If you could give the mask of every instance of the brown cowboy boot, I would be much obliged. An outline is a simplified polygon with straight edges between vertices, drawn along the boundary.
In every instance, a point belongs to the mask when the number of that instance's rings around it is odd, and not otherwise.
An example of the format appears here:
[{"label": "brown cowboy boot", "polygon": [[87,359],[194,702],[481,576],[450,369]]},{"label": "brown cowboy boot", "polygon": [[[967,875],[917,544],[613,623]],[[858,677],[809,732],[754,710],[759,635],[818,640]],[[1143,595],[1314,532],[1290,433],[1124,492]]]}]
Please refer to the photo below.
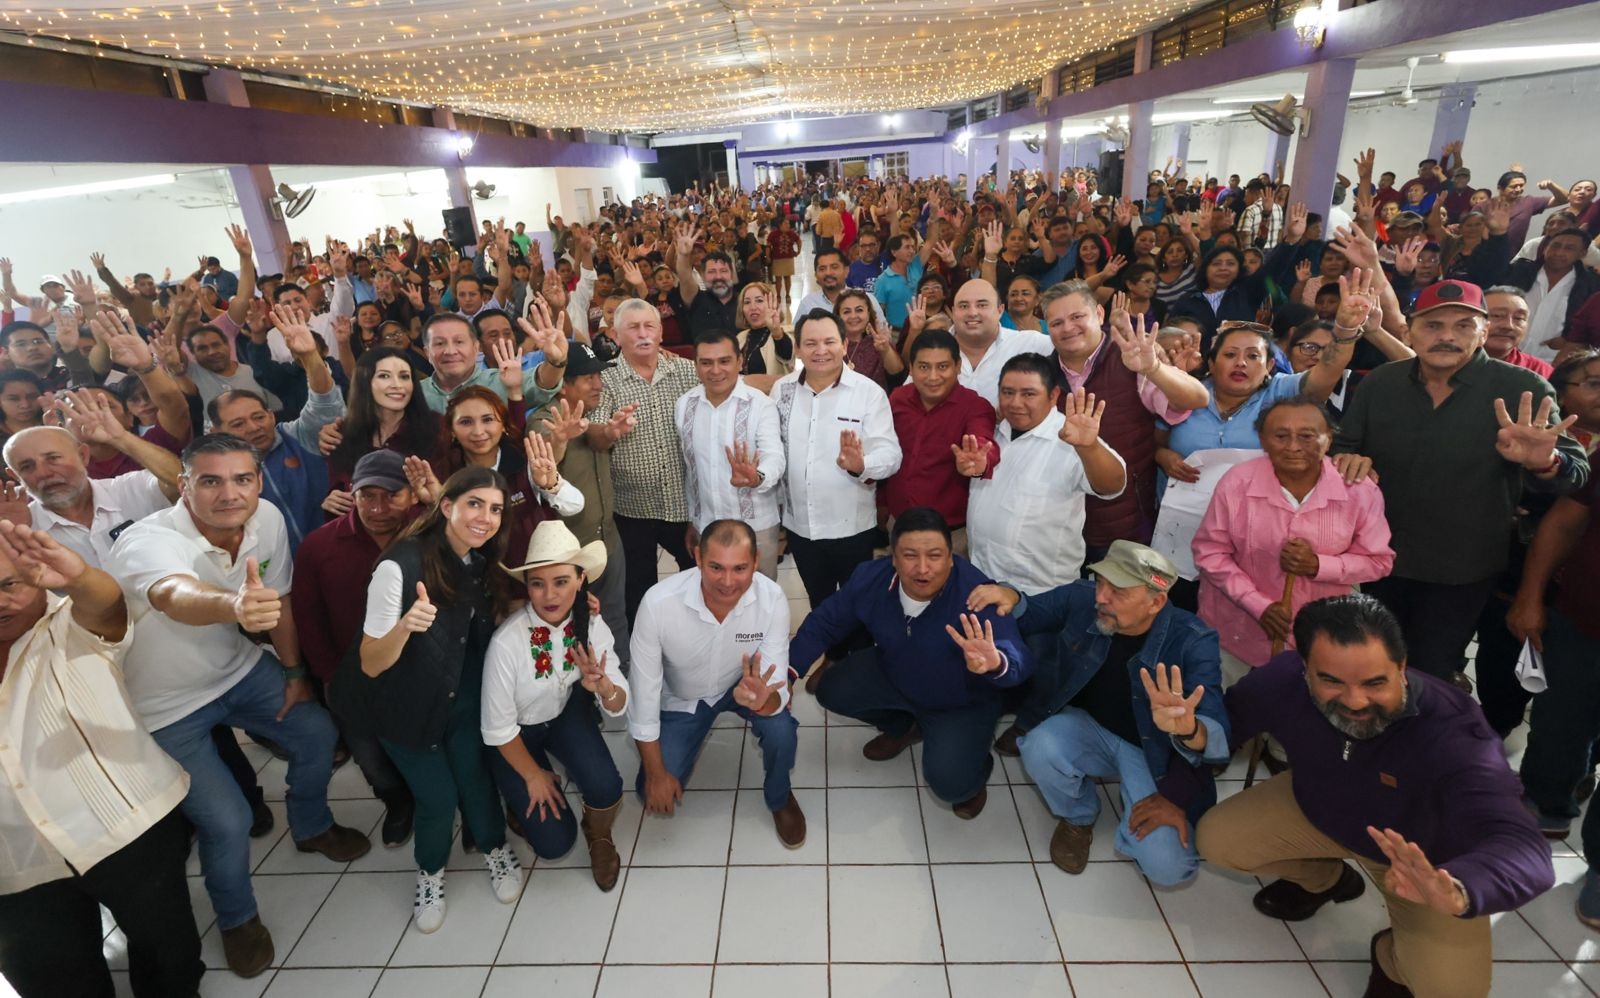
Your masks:
[{"label": "brown cowboy boot", "polygon": [[589,850],[591,870],[595,881],[602,891],[609,891],[615,887],[620,871],[620,858],[611,836],[613,825],[622,805],[621,800],[607,809],[597,809],[585,804],[581,827]]}]

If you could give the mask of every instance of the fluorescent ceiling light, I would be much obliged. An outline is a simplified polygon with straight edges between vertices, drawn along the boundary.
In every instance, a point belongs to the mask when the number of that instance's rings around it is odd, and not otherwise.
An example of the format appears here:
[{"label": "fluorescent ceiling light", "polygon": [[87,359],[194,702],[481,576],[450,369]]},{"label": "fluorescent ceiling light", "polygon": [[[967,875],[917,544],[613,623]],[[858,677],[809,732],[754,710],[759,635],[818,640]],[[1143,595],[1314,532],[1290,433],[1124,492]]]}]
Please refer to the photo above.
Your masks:
[{"label": "fluorescent ceiling light", "polygon": [[1600,43],[1571,43],[1546,45],[1464,50],[1446,52],[1442,57],[1444,62],[1458,64],[1521,60],[1544,61],[1562,59],[1578,59],[1600,57]]},{"label": "fluorescent ceiling light", "polygon": [[1154,113],[1151,117],[1152,124],[1156,124],[1210,120],[1231,116],[1241,112],[1231,110],[1212,110],[1161,112]]},{"label": "fluorescent ceiling light", "polygon": [[[1272,94],[1274,95],[1216,98],[1211,99],[1211,103],[1218,105],[1268,103],[1274,103],[1282,98],[1285,94]],[[1364,97],[1377,96],[1388,92],[1384,90],[1353,90],[1350,95],[1351,99]],[[1297,101],[1303,102],[1305,96],[1298,94],[1294,94]]]},{"label": "fluorescent ceiling light", "polygon": [[132,189],[147,188],[168,185],[176,182],[176,174],[161,174],[79,184],[0,194],[0,204],[19,203]]}]

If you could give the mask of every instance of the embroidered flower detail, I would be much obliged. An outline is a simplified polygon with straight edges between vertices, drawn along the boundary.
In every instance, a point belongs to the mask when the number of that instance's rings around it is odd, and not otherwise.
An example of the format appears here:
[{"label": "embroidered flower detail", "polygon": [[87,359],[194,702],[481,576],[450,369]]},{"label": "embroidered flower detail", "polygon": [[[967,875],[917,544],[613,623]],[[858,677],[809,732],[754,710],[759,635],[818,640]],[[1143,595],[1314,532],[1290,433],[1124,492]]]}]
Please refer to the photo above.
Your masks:
[{"label": "embroidered flower detail", "polygon": [[551,633],[548,627],[540,626],[532,629],[530,636],[530,644],[535,645],[544,645],[549,643],[551,639]]},{"label": "embroidered flower detail", "polygon": [[546,677],[551,674],[553,667],[553,663],[551,657],[547,651],[541,650],[535,657],[534,663],[535,667],[536,675],[540,677]]}]

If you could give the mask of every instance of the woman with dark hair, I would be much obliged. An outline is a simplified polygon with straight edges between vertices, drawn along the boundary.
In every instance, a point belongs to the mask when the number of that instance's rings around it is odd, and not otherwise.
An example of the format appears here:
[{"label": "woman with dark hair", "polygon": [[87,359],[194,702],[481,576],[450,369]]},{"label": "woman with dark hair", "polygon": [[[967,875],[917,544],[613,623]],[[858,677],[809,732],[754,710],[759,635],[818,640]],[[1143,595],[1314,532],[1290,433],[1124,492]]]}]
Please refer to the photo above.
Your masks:
[{"label": "woman with dark hair", "polygon": [[1046,332],[1038,313],[1040,290],[1038,281],[1029,276],[1019,274],[1014,277],[1006,296],[1005,309],[1001,317],[1001,326],[1005,328]]},{"label": "woman with dark hair", "polygon": [[380,345],[382,337],[381,328],[386,321],[384,311],[381,305],[375,301],[367,301],[357,305],[354,318],[351,340],[351,351],[357,359],[366,351]]},{"label": "woman with dark hair", "polygon": [[1072,277],[1083,280],[1093,289],[1098,289],[1114,278],[1126,263],[1125,258],[1119,255],[1113,257],[1110,244],[1104,237],[1090,233],[1079,238],[1076,244],[1076,263],[1071,273]]},{"label": "woman with dark hair", "polygon": [[622,803],[623,782],[601,733],[597,705],[611,718],[624,714],[630,689],[620,669],[612,633],[601,618],[590,613],[590,585],[607,568],[604,540],[581,546],[563,522],[552,520],[541,523],[528,542],[522,565],[505,569],[522,580],[528,604],[507,618],[494,634],[486,656],[481,711],[481,740],[492,748],[490,766],[501,793],[538,858],[554,860],[567,854],[579,829],[549,760],[557,757],[583,796],[582,830],[587,844],[594,881],[604,892],[614,888],[621,862],[610,833]]},{"label": "woman with dark hair", "polygon": [[1441,278],[1445,280],[1462,280],[1485,288],[1494,284],[1502,274],[1514,250],[1506,236],[1511,220],[1510,210],[1499,204],[1491,204],[1486,214],[1470,210],[1456,227],[1456,235],[1443,231],[1438,224],[1438,212],[1429,217],[1430,234],[1440,244]]},{"label": "woman with dark hair", "polygon": [[1157,286],[1154,297],[1169,307],[1182,299],[1192,291],[1196,275],[1193,250],[1185,239],[1173,239],[1160,249],[1158,255]]},{"label": "woman with dark hair", "polygon": [[872,380],[886,390],[898,384],[905,370],[905,365],[895,348],[892,336],[887,327],[875,326],[875,312],[872,299],[866,292],[858,289],[845,289],[834,303],[834,313],[840,320],[844,331],[845,363],[847,367]]},{"label": "woman with dark hair", "polygon": [[[1158,298],[1159,276],[1156,266],[1143,262],[1137,262],[1129,265],[1120,272],[1118,279],[1101,286],[1095,293],[1097,301],[1106,305],[1118,291],[1125,295],[1127,311],[1133,316],[1143,315],[1145,328],[1159,327],[1167,315],[1167,306]],[[1110,330],[1110,316],[1108,312],[1105,329]]]},{"label": "woman with dark hair", "polygon": [[777,379],[794,369],[794,345],[792,336],[785,332],[782,320],[782,307],[773,287],[763,282],[749,282],[739,290],[735,319],[740,361],[740,373],[762,390],[768,390]]},{"label": "woman with dark hair", "polygon": [[486,759],[480,732],[480,707],[484,660],[499,612],[505,608],[490,574],[502,559],[509,527],[506,480],[491,468],[468,467],[448,478],[435,504],[401,533],[372,571],[359,654],[341,666],[330,701],[352,722],[369,726],[401,773],[415,800],[414,853],[419,872],[412,915],[419,932],[438,930],[445,917],[444,870],[450,854],[455,814],[459,806],[465,827],[484,854],[496,898],[505,904],[517,900],[523,878],[518,860],[506,843],[504,817]]},{"label": "woman with dark hair", "polygon": [[375,449],[386,448],[408,456],[433,457],[439,430],[438,416],[429,410],[417,384],[416,372],[405,352],[387,347],[376,347],[362,353],[350,378],[351,388],[347,411],[340,430],[343,437],[328,457],[330,485],[334,492],[347,494],[342,508],[329,510],[339,516],[351,509],[348,495],[351,476],[358,458]]},{"label": "woman with dark hair", "polygon": [[1268,299],[1270,289],[1269,278],[1282,278],[1280,272],[1293,257],[1306,231],[1307,211],[1303,202],[1290,206],[1283,228],[1282,239],[1252,273],[1247,270],[1243,253],[1233,245],[1216,244],[1206,253],[1198,270],[1194,286],[1190,293],[1171,305],[1170,314],[1195,316],[1202,325],[1202,352],[1210,352],[1212,338],[1224,322],[1256,322],[1258,312]]}]

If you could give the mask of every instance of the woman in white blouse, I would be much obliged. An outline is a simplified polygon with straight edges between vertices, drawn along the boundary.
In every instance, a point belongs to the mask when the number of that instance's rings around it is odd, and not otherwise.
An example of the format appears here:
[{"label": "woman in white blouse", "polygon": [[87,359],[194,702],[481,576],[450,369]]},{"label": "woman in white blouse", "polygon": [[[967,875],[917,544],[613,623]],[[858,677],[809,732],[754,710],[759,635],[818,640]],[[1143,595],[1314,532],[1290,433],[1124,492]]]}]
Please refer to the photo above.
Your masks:
[{"label": "woman in white blouse", "polygon": [[619,669],[612,633],[599,616],[590,613],[589,586],[606,568],[604,541],[581,545],[561,520],[539,523],[528,543],[525,564],[506,570],[524,580],[528,604],[505,620],[496,631],[486,656],[481,711],[483,741],[492,748],[491,765],[501,792],[539,858],[558,859],[571,849],[579,826],[550,766],[550,755],[559,758],[584,799],[582,830],[588,846],[593,877],[602,891],[614,888],[621,862],[610,835],[622,802],[623,782],[599,729],[596,704],[613,718],[624,713],[630,688]]}]

